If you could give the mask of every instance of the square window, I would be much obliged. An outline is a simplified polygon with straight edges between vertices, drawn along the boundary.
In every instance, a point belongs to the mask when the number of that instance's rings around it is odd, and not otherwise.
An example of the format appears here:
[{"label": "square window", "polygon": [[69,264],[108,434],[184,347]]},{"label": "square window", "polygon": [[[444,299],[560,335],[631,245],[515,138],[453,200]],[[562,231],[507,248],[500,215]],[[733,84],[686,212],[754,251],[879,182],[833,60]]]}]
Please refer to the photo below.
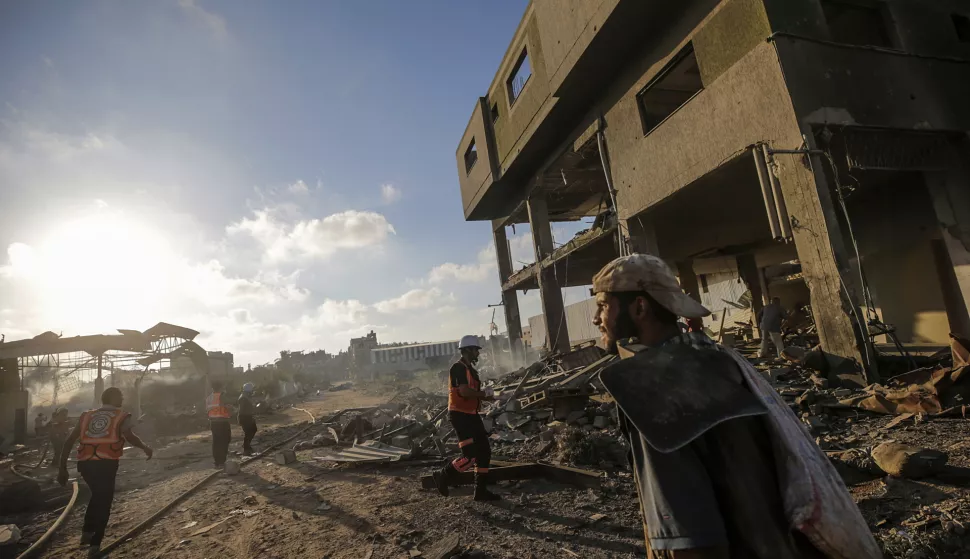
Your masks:
[{"label": "square window", "polygon": [[638,93],[637,98],[644,134],[648,134],[704,88],[692,45],[688,44],[671,62]]},{"label": "square window", "polygon": [[524,48],[510,76],[507,81],[507,87],[510,101],[510,105],[514,103],[523,91],[532,74],[530,61],[527,50]]},{"label": "square window", "polygon": [[970,43],[970,17],[960,14],[953,14],[951,16],[956,32],[958,38],[961,42]]},{"label": "square window", "polygon": [[466,173],[469,173],[470,171],[476,163],[478,158],[477,149],[474,138],[473,137],[464,155],[464,160],[466,168]]},{"label": "square window", "polygon": [[698,275],[703,293],[709,293],[708,279],[706,273]]},{"label": "square window", "polygon": [[884,3],[880,2],[867,2],[863,0],[854,1],[846,0],[821,0],[822,9],[833,41],[841,43],[863,46],[874,46],[886,48],[894,48],[893,33],[890,28],[891,19]]}]

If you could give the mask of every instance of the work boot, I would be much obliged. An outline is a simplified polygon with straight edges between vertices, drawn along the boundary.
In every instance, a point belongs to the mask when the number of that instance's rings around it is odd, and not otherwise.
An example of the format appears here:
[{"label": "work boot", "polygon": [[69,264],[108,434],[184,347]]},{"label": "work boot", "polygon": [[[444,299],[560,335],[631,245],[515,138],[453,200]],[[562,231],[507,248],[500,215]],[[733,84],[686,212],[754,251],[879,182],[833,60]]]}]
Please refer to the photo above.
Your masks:
[{"label": "work boot", "polygon": [[447,497],[449,496],[449,490],[448,486],[453,477],[457,472],[451,462],[450,462],[439,471],[433,471],[432,476],[436,487],[440,495]]},{"label": "work boot", "polygon": [[94,537],[94,532],[82,532],[80,543],[82,547],[86,546],[90,546],[92,541]]},{"label": "work boot", "polygon": [[495,501],[502,500],[500,496],[491,492],[487,489],[488,477],[488,473],[482,473],[476,472],[475,477],[475,484],[474,501]]}]

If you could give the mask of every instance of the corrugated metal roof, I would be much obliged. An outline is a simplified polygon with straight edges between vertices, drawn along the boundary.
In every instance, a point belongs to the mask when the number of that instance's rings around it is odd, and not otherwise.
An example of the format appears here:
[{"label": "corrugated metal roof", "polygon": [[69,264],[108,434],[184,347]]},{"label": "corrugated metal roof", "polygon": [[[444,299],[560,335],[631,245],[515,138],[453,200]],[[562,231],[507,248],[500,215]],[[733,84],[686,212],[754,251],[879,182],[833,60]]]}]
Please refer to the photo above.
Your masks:
[{"label": "corrugated metal roof", "polygon": [[333,449],[322,455],[313,456],[315,460],[337,462],[393,462],[410,455],[410,449],[406,449],[395,447],[375,441],[368,441],[361,444],[354,444],[352,448],[342,449]]}]

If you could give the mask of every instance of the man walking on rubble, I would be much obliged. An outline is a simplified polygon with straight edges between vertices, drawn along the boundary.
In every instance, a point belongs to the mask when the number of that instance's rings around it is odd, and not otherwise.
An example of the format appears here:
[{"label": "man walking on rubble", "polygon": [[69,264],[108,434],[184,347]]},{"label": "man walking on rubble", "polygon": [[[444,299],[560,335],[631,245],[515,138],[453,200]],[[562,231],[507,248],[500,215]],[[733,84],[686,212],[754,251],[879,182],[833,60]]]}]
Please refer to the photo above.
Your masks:
[{"label": "man walking on rubble", "polygon": [[774,297],[768,305],[764,306],[760,313],[759,322],[759,328],[761,332],[761,344],[758,356],[763,358],[768,355],[769,339],[774,346],[778,357],[781,358],[784,345],[782,334],[782,327],[786,314],[784,308],[782,307],[780,298]]},{"label": "man walking on rubble", "polygon": [[740,354],[719,346],[701,333],[680,333],[677,317],[698,318],[710,312],[683,292],[666,264],[654,255],[634,254],[613,260],[592,279],[598,309],[593,322],[599,329],[606,348],[624,358],[601,371],[600,380],[617,402],[621,428],[631,447],[630,456],[643,518],[647,557],[671,559],[881,557],[880,551],[840,478],[781,398]]},{"label": "man walking on rubble", "polygon": [[212,451],[215,468],[223,468],[227,459],[229,446],[231,439],[230,411],[222,393],[223,387],[221,382],[215,380],[211,382],[212,392],[206,399],[206,407],[212,439]]},{"label": "man walking on rubble", "polygon": [[448,412],[451,423],[459,440],[458,444],[462,455],[450,462],[443,469],[432,474],[439,493],[443,496],[449,496],[448,486],[458,474],[474,468],[475,476],[474,501],[494,501],[502,498],[487,489],[491,453],[488,435],[483,422],[479,414],[480,402],[494,399],[490,391],[483,391],[479,375],[473,365],[479,361],[480,346],[477,336],[463,336],[459,344],[461,359],[453,365],[449,373],[449,397]]},{"label": "man walking on rubble", "polygon": [[67,460],[74,442],[79,441],[77,453],[78,471],[92,492],[86,511],[82,529],[81,546],[89,545],[89,556],[98,556],[109,518],[114,495],[117,472],[126,442],[142,450],[149,460],[153,454],[152,448],[142,442],[131,428],[131,414],[122,410],[123,395],[120,389],[110,386],[101,395],[102,407],[82,413],[77,425],[68,436],[59,457],[59,471],[57,480],[63,487],[68,481]]},{"label": "man walking on rubble", "polygon": [[248,382],[243,385],[242,390],[238,400],[238,421],[244,432],[243,453],[246,456],[251,456],[254,452],[251,443],[257,431],[257,426],[254,418],[255,412],[255,406],[252,400],[254,385]]}]

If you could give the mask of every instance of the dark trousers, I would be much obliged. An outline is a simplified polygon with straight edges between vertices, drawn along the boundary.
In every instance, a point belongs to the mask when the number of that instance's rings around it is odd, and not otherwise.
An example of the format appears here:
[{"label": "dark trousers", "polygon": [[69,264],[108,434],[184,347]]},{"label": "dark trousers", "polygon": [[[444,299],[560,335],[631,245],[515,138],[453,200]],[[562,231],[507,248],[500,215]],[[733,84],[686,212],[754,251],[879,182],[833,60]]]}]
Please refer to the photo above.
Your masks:
[{"label": "dark trousers", "polygon": [[228,420],[222,421],[210,421],[210,428],[212,436],[212,452],[215,466],[220,466],[224,465],[228,455],[229,445],[231,441],[231,426]]},{"label": "dark trousers", "polygon": [[91,491],[91,497],[85,514],[82,532],[93,534],[91,545],[101,545],[108,523],[115,490],[116,477],[119,465],[119,460],[85,460],[78,463],[78,471]]},{"label": "dark trousers", "polygon": [[473,467],[478,471],[488,472],[491,454],[489,438],[482,419],[477,413],[471,414],[449,411],[449,418],[458,438],[462,456],[454,460],[451,465],[460,472],[466,471]]},{"label": "dark trousers", "polygon": [[239,415],[239,423],[243,430],[244,434],[243,448],[245,453],[252,453],[252,448],[251,443],[257,431],[257,426],[254,417],[250,415]]}]

